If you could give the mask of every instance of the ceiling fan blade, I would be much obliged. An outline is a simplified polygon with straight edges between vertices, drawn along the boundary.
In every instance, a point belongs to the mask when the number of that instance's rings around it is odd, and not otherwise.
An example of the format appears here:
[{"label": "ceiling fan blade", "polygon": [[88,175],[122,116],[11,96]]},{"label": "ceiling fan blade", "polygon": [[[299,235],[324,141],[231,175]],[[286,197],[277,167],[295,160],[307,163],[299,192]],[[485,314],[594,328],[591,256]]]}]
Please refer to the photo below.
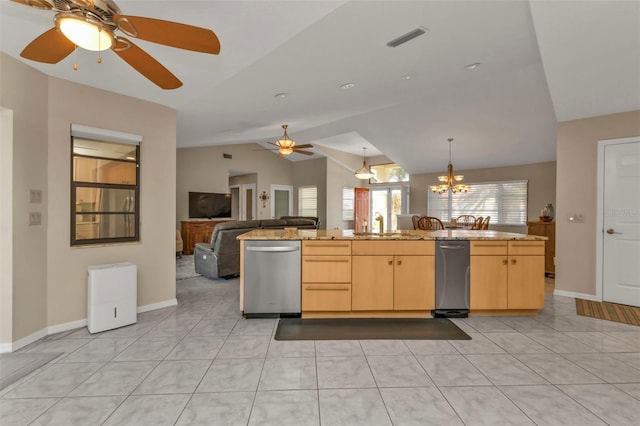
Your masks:
[{"label": "ceiling fan blade", "polygon": [[117,41],[111,49],[126,62],[148,79],[163,89],[174,89],[182,86],[182,82],[174,75],[155,59],[143,50],[125,38],[119,37]]},{"label": "ceiling fan blade", "polygon": [[23,49],[20,55],[25,58],[34,61],[52,64],[57,63],[66,57],[75,50],[76,46],[63,35],[54,27],[39,36]]},{"label": "ceiling fan blade", "polygon": [[11,0],[11,1],[28,6],[40,9],[45,9],[47,10],[52,8],[52,4],[46,1],[42,0]]},{"label": "ceiling fan blade", "polygon": [[218,54],[220,51],[220,44],[219,40],[213,31],[208,29],[175,22],[143,17],[120,15],[115,14],[114,21],[123,32],[130,36],[152,42],[177,48],[195,51],[205,53]]},{"label": "ceiling fan blade", "polygon": [[313,148],[313,145],[309,144],[304,144],[300,145],[296,145],[295,144],[294,149],[298,149]]},{"label": "ceiling fan blade", "polygon": [[313,155],[314,153],[309,151],[299,150],[295,149],[294,152],[297,153],[305,155]]}]

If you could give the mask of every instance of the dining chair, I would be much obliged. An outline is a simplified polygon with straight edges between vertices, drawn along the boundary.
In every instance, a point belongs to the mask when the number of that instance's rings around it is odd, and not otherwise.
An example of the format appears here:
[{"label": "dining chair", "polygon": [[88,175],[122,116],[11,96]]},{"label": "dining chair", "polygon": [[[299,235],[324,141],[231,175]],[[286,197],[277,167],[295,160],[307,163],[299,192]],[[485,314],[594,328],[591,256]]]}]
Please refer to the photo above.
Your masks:
[{"label": "dining chair", "polygon": [[481,217],[476,218],[475,222],[474,223],[471,228],[473,230],[479,230],[483,229],[483,222],[484,218],[480,216]]},{"label": "dining chair", "polygon": [[486,216],[482,224],[482,230],[488,230],[489,228],[489,226],[490,216]]},{"label": "dining chair", "polygon": [[471,215],[459,215],[456,220],[456,224],[459,226],[472,226],[476,220],[475,216]]},{"label": "dining chair", "polygon": [[441,220],[435,217],[425,216],[420,216],[417,222],[417,229],[422,230],[444,230],[445,228]]},{"label": "dining chair", "polygon": [[415,230],[419,229],[418,226],[418,219],[421,217],[417,215],[413,215],[412,218],[413,229]]}]

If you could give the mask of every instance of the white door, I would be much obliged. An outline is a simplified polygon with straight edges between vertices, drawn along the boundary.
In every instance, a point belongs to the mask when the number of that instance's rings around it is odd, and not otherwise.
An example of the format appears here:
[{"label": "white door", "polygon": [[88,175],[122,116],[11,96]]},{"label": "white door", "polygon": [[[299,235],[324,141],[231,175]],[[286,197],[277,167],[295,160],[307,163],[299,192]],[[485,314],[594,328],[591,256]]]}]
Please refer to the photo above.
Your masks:
[{"label": "white door", "polygon": [[610,142],[604,145],[603,196],[602,230],[603,252],[603,300],[627,305],[640,306],[640,138],[623,143]]},{"label": "white door", "polygon": [[293,186],[285,185],[271,185],[271,193],[270,197],[271,201],[271,218],[279,218],[282,216],[293,215]]}]

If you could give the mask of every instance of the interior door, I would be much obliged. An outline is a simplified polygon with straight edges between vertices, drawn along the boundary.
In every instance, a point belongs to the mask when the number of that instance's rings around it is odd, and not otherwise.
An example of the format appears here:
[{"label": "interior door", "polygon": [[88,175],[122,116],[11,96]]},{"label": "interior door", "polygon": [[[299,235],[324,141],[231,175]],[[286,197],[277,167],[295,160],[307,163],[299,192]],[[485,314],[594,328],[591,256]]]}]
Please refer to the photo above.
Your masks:
[{"label": "interior door", "polygon": [[640,140],[628,143],[614,143],[604,146],[603,200],[603,300],[627,305],[640,306],[640,236]]},{"label": "interior door", "polygon": [[370,231],[370,192],[368,188],[356,188],[354,190],[354,230],[357,232],[365,232],[365,225]]},{"label": "interior door", "polygon": [[256,186],[255,182],[250,184],[242,184],[242,197],[241,220],[252,220],[256,219],[256,205],[255,201],[256,197]]},{"label": "interior door", "polygon": [[293,186],[285,185],[271,185],[271,193],[270,197],[272,201],[271,204],[271,218],[278,218],[282,216],[293,215]]}]

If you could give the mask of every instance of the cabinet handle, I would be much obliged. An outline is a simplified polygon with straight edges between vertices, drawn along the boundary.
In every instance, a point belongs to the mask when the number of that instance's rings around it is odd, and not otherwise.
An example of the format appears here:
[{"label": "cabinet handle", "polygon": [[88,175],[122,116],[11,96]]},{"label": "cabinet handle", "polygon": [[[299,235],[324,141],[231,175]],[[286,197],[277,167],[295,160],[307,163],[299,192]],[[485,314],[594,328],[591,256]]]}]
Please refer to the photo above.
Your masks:
[{"label": "cabinet handle", "polygon": [[516,264],[516,259],[511,259],[511,264],[514,265]]},{"label": "cabinet handle", "polygon": [[507,265],[508,263],[509,262],[505,259],[502,260],[503,265]]},{"label": "cabinet handle", "polygon": [[402,261],[400,260],[398,260],[397,263],[397,265],[401,265]]},{"label": "cabinet handle", "polygon": [[340,245],[332,244],[315,244],[311,245],[306,246],[308,247],[345,247],[349,247],[349,245],[347,244],[338,244]]},{"label": "cabinet handle", "polygon": [[350,261],[347,259],[305,259],[305,262],[331,262],[336,263],[340,262],[345,263]]},{"label": "cabinet handle", "polygon": [[388,260],[388,265],[392,265],[393,263],[393,261],[392,260]]},{"label": "cabinet handle", "polygon": [[307,287],[306,286],[305,291],[349,291],[349,288],[313,288]]}]

